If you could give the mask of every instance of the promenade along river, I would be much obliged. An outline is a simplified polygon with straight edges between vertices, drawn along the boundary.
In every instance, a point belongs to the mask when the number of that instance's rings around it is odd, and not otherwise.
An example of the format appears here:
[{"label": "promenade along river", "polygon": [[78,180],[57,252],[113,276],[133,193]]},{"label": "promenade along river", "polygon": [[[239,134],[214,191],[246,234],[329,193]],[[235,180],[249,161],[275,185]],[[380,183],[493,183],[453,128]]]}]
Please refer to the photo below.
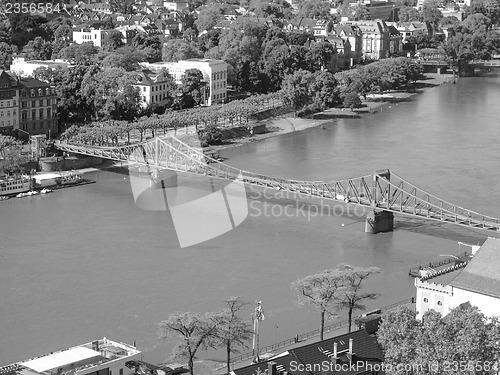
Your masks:
[{"label": "promenade along river", "polygon": [[[375,235],[365,234],[363,218],[325,213],[309,219],[294,208],[284,210],[292,201],[267,199],[266,204],[278,204],[279,208],[264,210],[264,200],[252,201],[248,218],[238,227],[225,235],[192,247],[180,249],[169,213],[144,211],[135,207],[127,175],[105,171],[88,175],[96,184],[57,191],[48,195],[0,202],[0,364],[6,364],[105,336],[114,339],[137,344],[149,361],[159,363],[170,351],[176,339],[158,339],[157,323],[175,311],[212,311],[222,307],[224,298],[236,295],[249,302],[262,301],[266,319],[261,326],[261,346],[306,332],[318,327],[319,314],[312,310],[299,307],[289,285],[293,280],[341,263],[380,267],[383,274],[366,284],[366,289],[382,293],[378,300],[367,304],[370,309],[414,296],[413,280],[407,276],[409,267],[417,263],[438,260],[441,254],[458,254],[458,240],[476,243],[485,239],[485,233],[448,225],[428,224],[396,216],[395,232]],[[500,140],[500,77],[462,78],[457,85],[447,84],[362,119],[344,119],[328,125],[225,151],[231,165],[269,175],[298,179],[331,180],[365,175],[385,167],[439,197],[485,214],[500,217],[500,176],[498,144]],[[224,354],[208,353],[201,356],[222,358]],[[251,306],[243,313],[249,318]]]}]

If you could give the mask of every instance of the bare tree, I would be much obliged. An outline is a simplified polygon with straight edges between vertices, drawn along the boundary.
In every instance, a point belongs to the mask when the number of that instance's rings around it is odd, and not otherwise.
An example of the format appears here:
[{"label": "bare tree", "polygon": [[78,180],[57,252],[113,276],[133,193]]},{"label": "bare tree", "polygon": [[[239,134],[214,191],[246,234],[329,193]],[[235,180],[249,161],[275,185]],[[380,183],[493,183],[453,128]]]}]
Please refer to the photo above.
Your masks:
[{"label": "bare tree", "polygon": [[339,299],[339,290],[342,286],[342,275],[336,270],[331,269],[294,281],[291,285],[292,289],[298,292],[299,303],[303,305],[311,305],[315,308],[320,311],[321,319],[320,339],[324,340],[324,331],[325,315],[336,316],[336,315],[332,310],[333,307],[338,305]]},{"label": "bare tree", "polygon": [[181,340],[174,350],[175,357],[187,358],[190,374],[194,375],[194,360],[198,349],[205,350],[209,348],[216,348],[216,342],[217,338],[216,333],[218,325],[218,321],[214,313],[206,313],[203,315],[191,312],[177,312],[169,315],[167,319],[163,321],[159,324],[161,338],[165,338],[173,336],[180,336]]},{"label": "bare tree", "polygon": [[218,340],[217,347],[226,347],[227,359],[227,369],[228,373],[231,371],[230,366],[230,362],[231,354],[239,352],[238,348],[248,348],[247,342],[251,340],[253,332],[250,324],[242,320],[238,314],[243,307],[249,303],[240,302],[239,297],[230,297],[225,301],[226,307],[215,315],[218,324],[217,333]]},{"label": "bare tree", "polygon": [[343,286],[339,289],[340,295],[340,307],[348,309],[348,331],[351,332],[352,318],[352,314],[354,310],[364,310],[365,306],[361,304],[361,301],[378,298],[379,294],[375,293],[371,293],[361,292],[362,285],[365,280],[372,275],[380,273],[380,269],[376,267],[364,268],[347,265],[341,265],[339,268],[339,274],[342,279]]}]

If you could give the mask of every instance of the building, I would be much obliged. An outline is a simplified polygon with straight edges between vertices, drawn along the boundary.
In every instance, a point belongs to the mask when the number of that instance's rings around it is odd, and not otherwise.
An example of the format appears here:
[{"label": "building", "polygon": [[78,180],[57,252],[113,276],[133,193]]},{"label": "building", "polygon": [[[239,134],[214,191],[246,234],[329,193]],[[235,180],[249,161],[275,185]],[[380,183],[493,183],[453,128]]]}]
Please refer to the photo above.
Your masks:
[{"label": "building", "polygon": [[137,82],[134,86],[139,88],[141,97],[141,104],[145,107],[151,103],[155,103],[159,105],[163,105],[167,104],[166,98],[168,94],[171,94],[167,82],[167,78],[163,71],[159,70],[155,72],[148,69],[143,69],[137,72]]},{"label": "building", "polygon": [[127,375],[135,373],[126,366],[126,362],[139,358],[141,352],[131,345],[115,342],[104,337],[103,339],[98,340],[85,344],[54,352],[7,366],[0,367],[0,374],[5,375]]},{"label": "building", "polygon": [[380,20],[375,20],[349,21],[350,24],[358,26],[362,33],[362,52],[363,58],[367,58],[375,60],[388,57],[390,45],[390,32],[385,22],[379,19]]},{"label": "building", "polygon": [[60,132],[58,127],[57,98],[54,88],[51,88],[49,84],[33,78],[28,77],[19,79],[19,128],[22,130],[31,134],[56,134]]},{"label": "building", "polygon": [[41,67],[55,69],[59,67],[65,70],[69,67],[69,62],[60,59],[52,60],[33,60],[25,61],[25,58],[19,57],[14,59],[11,65],[10,70],[16,73],[21,76],[33,76],[33,72],[37,69]]},{"label": "building", "polygon": [[397,28],[391,25],[392,26],[388,26],[389,32],[389,55],[396,55],[402,52],[403,48],[403,39],[402,35],[397,29]]},{"label": "building", "polygon": [[421,31],[427,34],[431,34],[431,28],[429,23],[425,22],[401,22],[393,24],[396,28],[402,35],[403,43],[406,43],[408,38],[414,35],[414,32]]},{"label": "building", "polygon": [[19,128],[19,115],[18,111],[19,101],[19,79],[14,74],[0,69],[0,130],[15,129]]},{"label": "building", "polygon": [[334,27],[333,31],[335,35],[349,42],[350,49],[351,51],[350,58],[352,58],[352,62],[351,65],[358,63],[362,59],[363,53],[363,34],[357,26],[349,24],[339,24]]},{"label": "building", "polygon": [[488,238],[468,262],[462,262],[437,272],[432,272],[425,276],[415,279],[416,293],[416,308],[420,319],[425,312],[431,309],[440,312],[444,317],[453,309],[467,302],[477,307],[487,316],[500,316],[500,274],[497,269],[500,262],[500,239]]},{"label": "building", "polygon": [[73,31],[73,42],[80,44],[88,42],[92,42],[96,47],[102,47],[104,39],[107,33],[112,30],[90,29],[81,29],[78,31]]},{"label": "building", "polygon": [[379,374],[383,359],[383,354],[375,339],[363,329],[332,338],[291,349],[266,361],[257,363],[231,371],[230,375],[251,375],[264,374],[268,375],[301,374],[320,375],[329,374],[334,375],[341,374],[358,375]]},{"label": "building", "polygon": [[147,63],[143,64],[144,67],[157,71],[163,68],[167,69],[177,84],[182,84],[182,78],[186,71],[190,69],[197,69],[202,72],[206,83],[208,91],[205,97],[205,105],[210,105],[218,103],[223,103],[227,97],[227,65],[223,60],[205,59],[190,59],[186,60],[181,60],[177,62]]}]

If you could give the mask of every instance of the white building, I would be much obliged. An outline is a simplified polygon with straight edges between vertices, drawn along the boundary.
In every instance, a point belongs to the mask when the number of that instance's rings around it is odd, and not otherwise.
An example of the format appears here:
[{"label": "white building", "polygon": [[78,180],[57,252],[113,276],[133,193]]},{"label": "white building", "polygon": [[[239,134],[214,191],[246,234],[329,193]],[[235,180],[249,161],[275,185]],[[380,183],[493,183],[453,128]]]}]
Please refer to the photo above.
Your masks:
[{"label": "white building", "polygon": [[54,69],[58,67],[62,68],[66,70],[69,66],[69,63],[67,61],[59,59],[53,60],[33,60],[25,61],[23,57],[13,58],[13,62],[11,65],[10,70],[22,76],[33,76],[33,72],[38,68],[42,67]]},{"label": "white building", "polygon": [[160,71],[154,72],[148,69],[143,69],[137,72],[137,82],[134,86],[140,88],[141,104],[145,107],[151,103],[155,103],[159,105],[163,105],[167,104],[166,99],[168,94],[170,94],[168,84],[166,83],[168,78]]},{"label": "white building", "polygon": [[142,64],[146,67],[153,70],[158,70],[162,68],[166,68],[177,84],[180,84],[183,76],[188,69],[199,69],[203,74],[206,83],[207,81],[208,92],[206,96],[206,105],[210,105],[224,102],[227,97],[227,63],[221,60],[207,59],[189,59],[187,60],[181,60],[178,62],[167,62],[147,64]]},{"label": "white building", "polygon": [[96,47],[102,47],[105,36],[110,30],[92,29],[82,29],[78,31],[73,31],[73,42],[80,44],[88,42],[92,42]]},{"label": "white building", "polygon": [[416,293],[416,308],[419,320],[427,310],[432,309],[439,312],[445,317],[453,309],[467,302],[479,308],[481,312],[487,316],[500,316],[500,239],[494,238],[488,238],[476,252],[468,263],[458,265],[415,279]]},{"label": "white building", "polygon": [[127,375],[135,373],[124,364],[131,360],[139,358],[141,352],[131,345],[115,342],[103,337],[103,339],[44,355],[31,359],[6,366],[0,367],[0,374],[5,375]]}]

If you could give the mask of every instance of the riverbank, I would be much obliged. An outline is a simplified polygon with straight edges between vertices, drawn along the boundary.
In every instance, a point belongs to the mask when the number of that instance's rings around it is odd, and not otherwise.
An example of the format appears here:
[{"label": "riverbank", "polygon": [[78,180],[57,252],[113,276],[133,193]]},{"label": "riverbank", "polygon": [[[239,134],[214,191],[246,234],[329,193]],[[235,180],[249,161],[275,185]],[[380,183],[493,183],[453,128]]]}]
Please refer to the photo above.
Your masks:
[{"label": "riverbank", "polygon": [[339,118],[355,118],[376,113],[404,101],[410,101],[411,98],[437,86],[453,81],[453,74],[447,74],[427,73],[425,79],[416,82],[410,85],[410,90],[402,91],[392,91],[381,94],[368,94],[366,99],[362,98],[362,107],[352,111],[347,108],[336,107],[311,115],[306,118],[299,118],[293,117],[293,111],[261,122],[267,125],[268,132],[263,134],[257,134],[250,136],[227,139],[223,145],[213,146],[209,149],[219,152],[229,148],[238,147],[251,142],[261,141],[273,137],[285,134],[304,130],[320,126],[326,126]]}]

